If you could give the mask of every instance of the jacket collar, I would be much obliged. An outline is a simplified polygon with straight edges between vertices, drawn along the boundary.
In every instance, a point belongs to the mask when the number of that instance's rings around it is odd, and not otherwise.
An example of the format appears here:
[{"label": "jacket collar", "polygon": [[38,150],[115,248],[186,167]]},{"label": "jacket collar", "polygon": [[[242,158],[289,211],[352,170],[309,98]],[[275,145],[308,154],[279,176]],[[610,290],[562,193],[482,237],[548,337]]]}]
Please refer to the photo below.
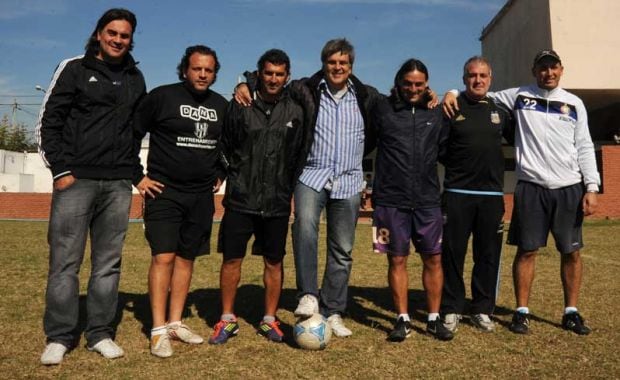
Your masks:
[{"label": "jacket collar", "polygon": [[[88,51],[85,55],[83,61],[84,65],[92,69],[96,69],[98,65],[97,64],[98,59],[92,51]],[[124,71],[127,71],[135,68],[138,63],[134,59],[132,55],[128,53],[123,61],[120,65],[123,65]]]},{"label": "jacket collar", "polygon": [[[348,80],[351,82],[354,89],[355,93],[358,98],[363,99],[369,95],[365,86],[358,78],[351,74]],[[323,70],[319,70],[309,78],[307,82],[307,86],[313,91],[318,88],[319,84],[320,84],[321,80],[325,79],[324,75]]]},{"label": "jacket collar", "polygon": [[[405,109],[410,110],[414,108],[412,104],[402,99],[398,92],[395,88],[391,88],[390,95],[388,98],[389,102],[392,106],[395,112],[400,111]],[[429,109],[425,104],[421,105],[415,106],[416,109]]]}]

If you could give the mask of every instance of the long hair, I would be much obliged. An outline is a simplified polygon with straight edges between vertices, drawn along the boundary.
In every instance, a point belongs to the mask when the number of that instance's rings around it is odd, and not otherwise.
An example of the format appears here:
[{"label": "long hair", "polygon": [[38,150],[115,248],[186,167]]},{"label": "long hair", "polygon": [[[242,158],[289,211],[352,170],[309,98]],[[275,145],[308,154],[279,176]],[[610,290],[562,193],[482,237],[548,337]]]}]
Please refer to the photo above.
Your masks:
[{"label": "long hair", "polygon": [[100,44],[97,38],[97,34],[101,32],[110,22],[118,20],[125,20],[131,25],[132,29],[131,43],[130,43],[128,51],[132,51],[134,44],[133,36],[135,32],[137,24],[136,16],[129,10],[122,8],[114,8],[106,11],[99,19],[94,30],[93,31],[85,46],[85,50],[87,54],[93,54],[95,55],[99,54],[100,48]]},{"label": "long hair", "polygon": [[410,58],[402,64],[400,68],[396,74],[394,80],[394,85],[391,91],[391,95],[402,101],[402,97],[400,93],[400,87],[402,86],[404,78],[406,74],[412,71],[418,71],[424,74],[427,82],[429,78],[428,70],[423,62],[419,60],[414,58]]}]

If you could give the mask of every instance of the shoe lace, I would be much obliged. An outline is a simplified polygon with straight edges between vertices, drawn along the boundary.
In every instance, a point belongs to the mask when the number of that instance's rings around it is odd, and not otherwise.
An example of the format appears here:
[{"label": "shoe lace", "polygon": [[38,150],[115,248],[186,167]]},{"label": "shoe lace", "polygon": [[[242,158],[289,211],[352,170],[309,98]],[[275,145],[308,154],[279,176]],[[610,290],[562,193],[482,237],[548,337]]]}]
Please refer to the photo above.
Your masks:
[{"label": "shoe lace", "polygon": [[572,319],[575,324],[579,325],[583,325],[584,321],[583,317],[578,313],[574,313],[574,315],[572,315],[570,319]]},{"label": "shoe lace", "polygon": [[342,326],[343,328],[343,322],[341,316],[337,314],[333,314],[335,315],[331,317],[331,324],[337,328]]},{"label": "shoe lace", "polygon": [[477,317],[480,320],[485,323],[490,323],[491,321],[490,317],[486,314],[478,314]]},{"label": "shoe lace", "polygon": [[527,314],[519,312],[517,313],[516,314],[516,320],[518,323],[522,323],[528,325],[529,325],[529,320]]},{"label": "shoe lace", "polygon": [[280,323],[278,320],[271,322],[264,322],[262,323],[270,327],[270,329],[273,329],[278,335],[283,336],[283,333],[279,327]]},{"label": "shoe lace", "polygon": [[216,337],[220,335],[220,333],[225,326],[226,326],[228,322],[223,320],[220,320],[214,327],[213,337]]}]

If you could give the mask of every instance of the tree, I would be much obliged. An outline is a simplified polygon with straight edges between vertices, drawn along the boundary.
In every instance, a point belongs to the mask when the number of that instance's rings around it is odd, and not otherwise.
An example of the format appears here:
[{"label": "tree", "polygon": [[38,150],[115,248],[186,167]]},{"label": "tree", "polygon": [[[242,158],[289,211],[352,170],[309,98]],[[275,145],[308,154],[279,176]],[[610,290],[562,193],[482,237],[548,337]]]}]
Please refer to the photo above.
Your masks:
[{"label": "tree", "polygon": [[26,126],[22,123],[12,125],[9,120],[8,116],[4,115],[0,121],[0,149],[4,150],[21,152],[24,151],[37,151],[37,144],[28,137],[28,132]]}]

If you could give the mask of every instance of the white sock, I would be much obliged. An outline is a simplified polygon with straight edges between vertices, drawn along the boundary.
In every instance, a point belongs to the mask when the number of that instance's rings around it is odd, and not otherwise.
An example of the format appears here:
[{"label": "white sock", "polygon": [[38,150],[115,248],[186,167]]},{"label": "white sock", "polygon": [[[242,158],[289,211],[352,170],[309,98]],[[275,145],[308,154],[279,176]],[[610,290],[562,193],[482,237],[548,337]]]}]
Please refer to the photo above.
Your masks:
[{"label": "white sock", "polygon": [[434,321],[439,318],[439,313],[429,313],[428,316],[428,321]]},{"label": "white sock", "polygon": [[577,308],[573,306],[570,306],[565,308],[564,314],[577,313],[578,311],[578,309]]},{"label": "white sock", "polygon": [[403,313],[405,314],[399,314],[397,318],[397,320],[402,318],[404,321],[409,322],[410,322],[410,317],[408,313]]},{"label": "white sock", "polygon": [[236,319],[235,315],[233,314],[226,313],[221,315],[221,320],[229,322],[234,322]]},{"label": "white sock", "polygon": [[529,314],[529,308],[527,307],[519,307],[515,310],[520,313]]},{"label": "white sock", "polygon": [[182,323],[181,321],[176,321],[168,323],[168,326],[174,328],[180,327]]},{"label": "white sock", "polygon": [[267,315],[266,314],[263,318],[263,322],[267,323],[271,323],[276,321],[275,316]]},{"label": "white sock", "polygon": [[166,334],[167,330],[166,326],[165,325],[163,326],[156,327],[152,329],[151,330],[151,337],[159,335],[163,335]]}]

